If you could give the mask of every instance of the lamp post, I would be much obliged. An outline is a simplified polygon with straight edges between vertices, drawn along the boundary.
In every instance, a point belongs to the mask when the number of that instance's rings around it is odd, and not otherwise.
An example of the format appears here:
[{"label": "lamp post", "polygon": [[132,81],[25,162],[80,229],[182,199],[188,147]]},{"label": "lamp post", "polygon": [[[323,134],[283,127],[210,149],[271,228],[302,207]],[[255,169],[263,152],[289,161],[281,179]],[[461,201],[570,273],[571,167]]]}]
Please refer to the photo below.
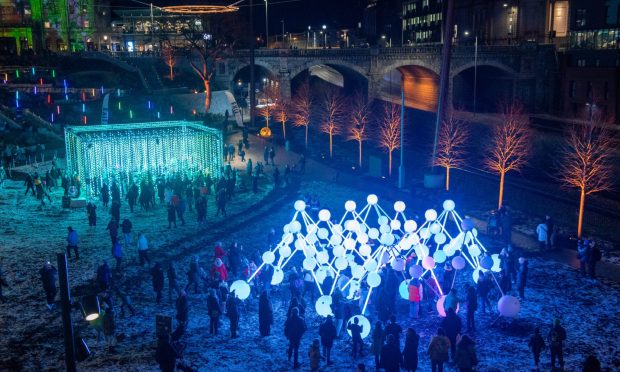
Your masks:
[{"label": "lamp post", "polygon": [[327,40],[326,25],[324,25],[322,26],[324,37],[324,48],[327,48]]},{"label": "lamp post", "polygon": [[65,351],[65,363],[67,372],[76,372],[75,341],[71,316],[71,301],[68,280],[68,272],[67,261],[65,253],[57,253],[57,262],[59,270],[60,297],[61,301],[62,316]]},{"label": "lamp post", "polygon": [[404,86],[405,88],[404,79],[404,75],[401,78],[401,107],[400,130],[400,160],[399,171],[398,188],[403,190],[404,186],[405,173],[404,164],[404,109],[405,103]]},{"label": "lamp post", "polygon": [[266,35],[265,39],[266,47],[267,49],[269,47],[268,43],[269,39],[268,26],[268,0],[264,0],[265,4],[265,18],[266,26],[265,24]]},{"label": "lamp post", "polygon": [[281,20],[282,28],[282,48],[285,48],[285,25],[284,20]]},{"label": "lamp post", "polygon": [[473,113],[475,117],[477,106],[476,108],[477,102],[477,66],[478,44],[478,40],[476,35],[475,39],[474,50],[474,70],[473,99]]},{"label": "lamp post", "polygon": [[310,32],[311,28],[309,25],[308,28],[307,39],[306,46],[306,50],[308,49],[310,40]]},{"label": "lamp post", "polygon": [[[249,92],[250,120],[250,126],[253,128],[255,124],[255,65],[255,56],[254,33],[253,4],[253,0],[249,0],[250,26],[250,73]],[[265,43],[268,45],[268,42]]]}]

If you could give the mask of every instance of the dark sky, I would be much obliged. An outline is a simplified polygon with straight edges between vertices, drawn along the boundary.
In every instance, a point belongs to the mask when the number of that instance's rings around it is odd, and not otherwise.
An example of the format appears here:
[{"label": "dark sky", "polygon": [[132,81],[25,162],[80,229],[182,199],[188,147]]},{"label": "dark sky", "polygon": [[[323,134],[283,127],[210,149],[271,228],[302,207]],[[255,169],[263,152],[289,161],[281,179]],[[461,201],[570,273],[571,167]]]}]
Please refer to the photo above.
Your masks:
[{"label": "dark sky", "polygon": [[[308,25],[318,28],[325,24],[329,27],[346,28],[356,27],[358,22],[362,21],[362,13],[364,0],[269,0],[269,31],[271,35],[282,32],[282,24],[280,20],[284,20],[285,32],[300,32],[307,29]],[[215,5],[225,5],[234,3],[234,0],[225,1],[219,0],[153,0],[153,5],[186,5],[190,4]],[[265,32],[265,0],[254,0],[255,29],[257,34]],[[112,6],[142,7],[141,5],[130,0],[112,0]],[[239,16],[248,17],[248,0],[239,3],[240,9]],[[150,0],[139,0],[145,3],[150,3]]]}]

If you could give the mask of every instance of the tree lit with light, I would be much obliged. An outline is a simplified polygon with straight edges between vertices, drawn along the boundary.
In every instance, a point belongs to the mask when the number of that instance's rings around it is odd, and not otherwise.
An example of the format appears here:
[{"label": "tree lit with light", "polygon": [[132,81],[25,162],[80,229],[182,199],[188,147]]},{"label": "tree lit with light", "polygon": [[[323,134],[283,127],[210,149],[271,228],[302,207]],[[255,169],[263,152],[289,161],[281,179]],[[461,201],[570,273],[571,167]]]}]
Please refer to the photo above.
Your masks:
[{"label": "tree lit with light", "polygon": [[358,166],[362,168],[362,152],[363,142],[368,139],[368,130],[367,126],[369,123],[371,114],[368,100],[359,91],[355,96],[351,104],[350,118],[351,122],[348,132],[348,139],[358,142]]},{"label": "tree lit with light", "polygon": [[308,130],[310,122],[312,106],[313,102],[310,93],[309,83],[306,80],[299,88],[296,95],[291,102],[293,115],[293,125],[297,127],[305,127],[305,147],[307,150],[308,144]]},{"label": "tree lit with light", "polygon": [[469,138],[470,134],[468,129],[463,122],[451,116],[444,120],[440,129],[438,141],[438,149],[434,165],[445,168],[446,172],[445,188],[448,192],[450,188],[450,170],[454,168],[459,168],[465,163],[465,146]]},{"label": "tree lit with light", "polygon": [[382,118],[380,119],[378,143],[380,148],[383,148],[388,154],[388,175],[391,176],[392,172],[392,159],[393,151],[400,148],[400,106],[392,103],[386,103],[384,106],[384,110]]},{"label": "tree lit with light", "polygon": [[341,121],[345,112],[344,111],[344,99],[336,89],[329,89],[325,92],[322,103],[321,122],[320,130],[329,136],[329,154],[331,159],[333,156],[333,136],[339,134],[341,130]]}]

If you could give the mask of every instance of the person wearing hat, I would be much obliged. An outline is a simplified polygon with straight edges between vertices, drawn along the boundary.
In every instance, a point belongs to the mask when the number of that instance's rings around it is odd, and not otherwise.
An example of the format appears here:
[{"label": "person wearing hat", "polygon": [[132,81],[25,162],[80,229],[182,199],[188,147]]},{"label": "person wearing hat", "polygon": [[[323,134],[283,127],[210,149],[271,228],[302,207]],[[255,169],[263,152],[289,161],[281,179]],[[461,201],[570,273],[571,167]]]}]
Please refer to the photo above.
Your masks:
[{"label": "person wearing hat", "polygon": [[216,271],[219,275],[219,278],[223,281],[227,281],[228,279],[228,272],[226,267],[221,258],[216,258],[212,267],[211,272],[211,279],[213,280],[215,279],[215,275]]}]

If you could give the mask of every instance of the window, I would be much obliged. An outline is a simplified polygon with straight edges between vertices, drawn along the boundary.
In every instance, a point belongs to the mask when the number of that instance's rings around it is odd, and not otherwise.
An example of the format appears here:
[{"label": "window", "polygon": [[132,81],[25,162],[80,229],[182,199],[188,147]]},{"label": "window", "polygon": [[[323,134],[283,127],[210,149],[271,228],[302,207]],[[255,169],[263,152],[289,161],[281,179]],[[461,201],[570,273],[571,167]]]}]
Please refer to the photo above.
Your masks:
[{"label": "window", "polygon": [[586,60],[584,59],[578,59],[577,62],[577,66],[580,67],[585,67],[586,65]]},{"label": "window", "polygon": [[568,1],[556,1],[554,8],[553,21],[553,28],[556,33],[555,37],[565,37],[567,33],[568,13]]},{"label": "window", "polygon": [[577,9],[576,12],[576,26],[581,27],[585,27],[586,25],[586,9]]},{"label": "window", "polygon": [[574,80],[570,80],[569,83],[569,90],[568,95],[569,93],[569,98],[574,98],[575,96],[576,85]]}]

